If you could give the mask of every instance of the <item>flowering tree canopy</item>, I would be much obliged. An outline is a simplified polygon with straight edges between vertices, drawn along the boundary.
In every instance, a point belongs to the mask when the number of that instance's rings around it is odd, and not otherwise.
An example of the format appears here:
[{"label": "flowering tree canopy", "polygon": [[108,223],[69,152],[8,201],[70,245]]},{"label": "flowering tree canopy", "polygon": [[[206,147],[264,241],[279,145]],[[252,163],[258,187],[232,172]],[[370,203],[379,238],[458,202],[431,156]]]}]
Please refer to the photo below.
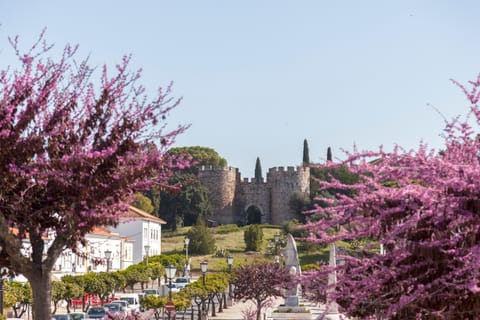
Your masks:
[{"label": "flowering tree canopy", "polygon": [[256,319],[260,320],[262,308],[269,306],[272,298],[284,296],[283,292],[294,287],[296,283],[296,279],[285,269],[278,266],[277,264],[265,262],[254,264],[246,264],[232,270],[232,284],[234,288],[233,295],[235,299],[250,300],[256,304]]},{"label": "flowering tree canopy", "polygon": [[[329,206],[313,211],[323,218],[306,224],[306,228],[310,231],[310,241],[330,243],[339,240],[363,239],[367,246],[345,258],[345,263],[336,267],[338,280],[331,295],[348,315],[366,318],[377,315],[393,319],[478,319],[480,315],[480,293],[479,277],[480,255],[480,165],[479,158],[480,142],[474,128],[480,124],[479,91],[480,77],[470,83],[471,89],[456,83],[465,93],[470,103],[470,111],[465,119],[459,117],[446,124],[444,149],[437,153],[422,143],[417,151],[407,151],[397,146],[392,152],[354,152],[341,164],[326,163],[326,166],[347,165],[351,171],[360,175],[360,181],[353,185],[345,185],[336,180],[320,182],[325,189],[334,188],[352,191],[342,193],[333,198],[320,199]],[[318,287],[311,290],[320,299],[329,293],[327,281],[316,281]],[[330,269],[325,267],[311,277],[325,279]],[[374,252],[379,243],[385,250],[380,254]]]},{"label": "flowering tree canopy", "polygon": [[[3,249],[0,253],[0,264],[26,276],[32,284],[35,302],[35,316],[40,319],[48,319],[50,302],[45,300],[44,295],[50,297],[50,276],[53,265],[61,252],[68,247],[75,251],[78,244],[94,226],[117,224],[119,215],[127,210],[134,191],[147,189],[153,185],[162,188],[169,188],[166,182],[173,168],[186,165],[182,159],[165,155],[165,151],[173,143],[175,136],[185,130],[185,125],[165,133],[167,114],[181,101],[170,97],[170,87],[165,91],[160,89],[156,97],[149,99],[143,87],[139,85],[140,71],[131,73],[128,69],[130,57],[126,56],[111,74],[104,65],[99,79],[91,80],[94,72],[87,61],[75,62],[76,47],[66,46],[60,59],[45,58],[48,48],[42,35],[37,43],[24,55],[18,48],[18,38],[10,40],[20,62],[19,70],[9,69],[0,72],[0,243]],[[23,255],[22,241],[29,241],[28,255]],[[47,242],[53,234],[53,239],[47,249]]]}]

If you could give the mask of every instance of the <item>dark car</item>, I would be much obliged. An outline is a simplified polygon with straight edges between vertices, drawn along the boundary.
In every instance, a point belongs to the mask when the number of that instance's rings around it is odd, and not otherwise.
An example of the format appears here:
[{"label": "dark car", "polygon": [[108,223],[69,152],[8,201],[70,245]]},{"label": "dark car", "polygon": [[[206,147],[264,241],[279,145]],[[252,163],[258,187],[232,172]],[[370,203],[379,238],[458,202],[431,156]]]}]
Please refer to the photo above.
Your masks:
[{"label": "dark car", "polygon": [[69,314],[71,319],[74,320],[82,320],[87,319],[87,317],[85,313],[81,312],[74,312]]},{"label": "dark car", "polygon": [[72,319],[69,314],[57,314],[52,316],[52,320],[70,320]]},{"label": "dark car", "polygon": [[90,307],[87,313],[88,318],[93,319],[103,319],[107,314],[106,309],[102,307]]},{"label": "dark car", "polygon": [[104,308],[109,309],[107,310],[111,313],[115,313],[119,312],[124,311],[124,307],[120,304],[116,302],[111,302],[113,303],[108,303],[103,305]]}]

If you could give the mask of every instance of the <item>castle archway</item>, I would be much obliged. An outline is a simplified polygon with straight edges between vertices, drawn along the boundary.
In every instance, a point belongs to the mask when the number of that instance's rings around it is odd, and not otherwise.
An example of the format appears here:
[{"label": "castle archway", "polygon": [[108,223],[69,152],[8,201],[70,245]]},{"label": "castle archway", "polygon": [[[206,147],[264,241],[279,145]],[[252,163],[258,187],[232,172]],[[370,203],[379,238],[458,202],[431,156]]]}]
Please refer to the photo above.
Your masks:
[{"label": "castle archway", "polygon": [[257,224],[261,224],[262,222],[262,213],[261,209],[254,205],[249,205],[245,211],[245,221],[246,225]]}]

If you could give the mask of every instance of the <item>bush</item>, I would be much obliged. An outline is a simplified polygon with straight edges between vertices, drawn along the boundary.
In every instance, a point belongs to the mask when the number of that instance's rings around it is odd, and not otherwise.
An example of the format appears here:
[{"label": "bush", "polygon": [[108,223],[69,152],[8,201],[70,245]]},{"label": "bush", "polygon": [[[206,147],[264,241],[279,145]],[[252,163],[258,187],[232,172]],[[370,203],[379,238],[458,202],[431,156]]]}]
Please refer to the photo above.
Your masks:
[{"label": "bush", "polygon": [[189,247],[189,251],[193,254],[201,254],[201,255],[213,253],[216,249],[215,240],[210,230],[206,225],[203,219],[199,218],[196,225],[189,230],[187,236],[190,240]]},{"label": "bush", "polygon": [[246,251],[260,251],[263,241],[263,231],[260,225],[250,225],[247,230],[244,231],[244,239],[246,246]]},{"label": "bush", "polygon": [[225,224],[227,225],[223,225],[216,227],[215,232],[218,234],[226,234],[238,231],[241,229],[235,224]]}]

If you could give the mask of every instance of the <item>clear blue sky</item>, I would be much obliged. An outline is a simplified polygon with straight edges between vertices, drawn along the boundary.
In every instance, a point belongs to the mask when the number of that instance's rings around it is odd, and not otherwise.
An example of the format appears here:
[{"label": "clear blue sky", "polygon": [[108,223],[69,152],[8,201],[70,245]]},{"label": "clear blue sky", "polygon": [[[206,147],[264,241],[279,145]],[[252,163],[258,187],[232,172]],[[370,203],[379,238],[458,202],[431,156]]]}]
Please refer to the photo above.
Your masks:
[{"label": "clear blue sky", "polygon": [[47,26],[47,39],[61,49],[67,42],[80,45],[82,57],[90,54],[92,63],[98,64],[119,62],[124,53],[133,53],[133,67],[144,69],[143,84],[152,91],[174,80],[174,95],[184,97],[182,105],[171,114],[170,124],[191,123],[192,127],[177,140],[177,146],[203,145],[213,148],[233,166],[239,168],[243,177],[253,177],[256,156],[260,157],[264,174],[269,167],[297,165],[302,161],[303,139],[308,139],[311,160],[318,163],[325,160],[327,147],[332,146],[334,157],[343,158],[342,149],[352,150],[354,143],[361,149],[376,149],[380,144],[389,149],[395,144],[415,149],[422,139],[433,147],[440,148],[443,119],[429,104],[434,105],[447,119],[466,112],[467,104],[462,94],[448,79],[453,78],[463,82],[475,78],[480,71],[480,1],[413,0],[409,1],[320,1],[245,0],[137,1],[110,0],[56,1],[0,1],[0,69],[12,62],[7,36],[20,35],[22,43],[29,44]]}]

